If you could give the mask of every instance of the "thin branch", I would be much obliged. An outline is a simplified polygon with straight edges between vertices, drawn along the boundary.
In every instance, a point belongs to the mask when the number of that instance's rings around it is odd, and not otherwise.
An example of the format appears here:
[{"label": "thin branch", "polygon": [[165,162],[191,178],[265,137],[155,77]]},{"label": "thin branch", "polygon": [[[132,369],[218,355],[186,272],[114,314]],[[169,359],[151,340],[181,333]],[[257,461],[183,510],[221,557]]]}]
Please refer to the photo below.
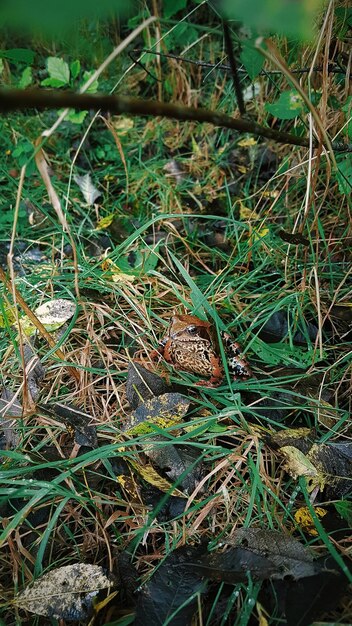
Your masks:
[{"label": "thin branch", "polygon": [[[222,113],[208,109],[188,107],[156,101],[108,95],[88,94],[79,94],[71,92],[60,92],[52,90],[33,89],[29,90],[0,90],[0,112],[7,112],[20,109],[58,109],[63,107],[74,108],[80,110],[92,109],[93,110],[102,109],[115,114],[122,114],[157,117],[158,116],[185,121],[206,122],[218,127],[224,127],[243,133],[248,133],[267,138],[285,144],[309,147],[309,139],[304,137],[298,137],[287,132],[279,131],[261,126],[255,122],[240,118],[236,119]],[[333,143],[334,151],[352,152],[352,144]],[[318,146],[319,142],[315,141],[314,147]]]},{"label": "thin branch", "polygon": [[233,49],[231,37],[231,32],[228,24],[226,20],[223,20],[223,30],[225,47],[231,69],[232,77],[236,95],[237,102],[240,113],[243,118],[246,112],[245,109],[245,105],[243,97],[237,69],[237,65]]},{"label": "thin branch", "polygon": [[[231,70],[230,65],[219,63],[213,63],[196,60],[170,53],[164,53],[158,52],[145,48],[135,49],[135,54],[147,53],[162,57],[173,59],[207,69],[213,69],[230,72]],[[312,71],[317,72],[323,71],[323,66],[314,66],[313,68],[307,67],[289,70],[293,74],[301,74],[308,73]],[[328,72],[331,73],[347,75],[347,69],[345,69],[339,64],[330,63],[328,66]],[[273,75],[282,75],[282,70],[263,70],[258,74],[262,76]],[[247,71],[243,68],[237,68],[238,73],[245,74],[247,75]],[[352,76],[351,72],[349,76]]]}]

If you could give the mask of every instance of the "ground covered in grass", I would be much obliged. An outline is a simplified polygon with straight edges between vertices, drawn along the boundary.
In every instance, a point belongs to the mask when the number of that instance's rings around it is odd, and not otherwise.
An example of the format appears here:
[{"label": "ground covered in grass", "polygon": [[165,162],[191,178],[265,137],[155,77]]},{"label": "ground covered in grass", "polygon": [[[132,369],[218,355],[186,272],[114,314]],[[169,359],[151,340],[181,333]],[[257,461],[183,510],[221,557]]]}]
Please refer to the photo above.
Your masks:
[{"label": "ground covered in grass", "polygon": [[[351,383],[351,157],[343,153],[334,159],[322,147],[310,150],[195,122],[88,112],[80,123],[65,120],[48,136],[41,134],[57,120],[57,112],[29,110],[2,117],[0,262],[3,269],[0,341],[2,368],[1,425],[1,553],[0,558],[1,624],[64,624],[75,618],[80,624],[141,625],[158,624],[211,626],[257,624],[351,623],[350,582],[352,445],[350,441]],[[237,105],[230,72],[216,66],[226,61],[221,20],[203,4],[192,15],[182,11],[152,24],[132,48],[149,47],[161,36],[165,51],[213,66],[209,67],[148,53],[134,66],[125,51],[100,79],[97,89],[209,108],[237,116]],[[291,69],[319,67],[320,71],[299,76],[331,139],[351,140],[348,57],[342,9],[329,7],[330,19],[318,15],[316,40],[311,44],[292,44],[288,38],[271,38]],[[200,377],[154,357],[174,315],[195,315],[213,325],[224,375],[219,386],[198,385]],[[240,74],[247,116],[265,126],[303,136],[320,135],[307,108],[290,117],[280,96],[293,87],[266,59],[261,75]],[[118,25],[82,27],[79,50],[38,41],[30,81],[37,86],[50,75],[48,58],[60,59],[70,67],[70,81],[97,67],[112,46],[148,14]],[[226,332],[238,342],[254,376],[233,379],[220,336]],[[3,61],[3,82],[20,82],[27,66]],[[36,309],[54,299],[69,314],[59,322]],[[110,589],[106,604],[99,595],[92,618],[92,593],[101,587]],[[94,585],[95,570],[72,569],[79,565],[99,566],[99,575],[112,577]],[[65,566],[65,578],[48,583],[44,576]],[[37,316],[30,330],[28,316],[31,311]],[[42,320],[49,339],[36,322]],[[29,605],[20,596],[27,589]]]}]

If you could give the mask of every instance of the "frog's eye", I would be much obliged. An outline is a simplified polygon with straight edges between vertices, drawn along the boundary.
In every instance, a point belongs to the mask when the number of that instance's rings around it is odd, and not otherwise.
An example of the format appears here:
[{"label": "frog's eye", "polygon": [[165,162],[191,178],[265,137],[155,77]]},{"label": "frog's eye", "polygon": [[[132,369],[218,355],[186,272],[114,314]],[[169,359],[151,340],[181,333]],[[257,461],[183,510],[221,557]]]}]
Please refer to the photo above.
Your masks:
[{"label": "frog's eye", "polygon": [[196,334],[197,330],[197,327],[195,325],[191,325],[187,327],[187,329],[188,333],[192,335]]}]

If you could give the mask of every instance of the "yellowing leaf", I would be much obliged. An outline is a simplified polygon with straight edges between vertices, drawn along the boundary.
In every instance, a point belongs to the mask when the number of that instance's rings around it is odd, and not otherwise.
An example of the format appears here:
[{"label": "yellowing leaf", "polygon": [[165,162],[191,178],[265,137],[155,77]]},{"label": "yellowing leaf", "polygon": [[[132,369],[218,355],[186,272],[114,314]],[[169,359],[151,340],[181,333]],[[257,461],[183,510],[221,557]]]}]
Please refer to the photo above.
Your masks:
[{"label": "yellowing leaf", "polygon": [[112,124],[114,129],[118,135],[123,136],[127,134],[134,126],[134,120],[125,116],[118,116],[113,118]]},{"label": "yellowing leaf", "polygon": [[248,169],[246,166],[242,165],[238,165],[237,168],[240,173],[245,174],[247,173]]},{"label": "yellowing leaf", "polygon": [[309,458],[294,446],[285,446],[280,448],[280,454],[282,454],[286,461],[285,466],[286,471],[295,479],[298,477],[305,477],[307,482],[307,490],[312,492],[315,487],[319,487],[320,491],[324,489],[326,482],[326,476],[319,472],[312,462],[308,459]]},{"label": "yellowing leaf", "polygon": [[[313,536],[318,536],[318,532],[315,526],[315,524],[310,511],[308,507],[301,507],[295,512],[294,517],[296,522],[300,527],[303,531]],[[327,510],[321,507],[314,507],[315,513],[320,520],[327,514]]]},{"label": "yellowing leaf", "polygon": [[245,220],[260,220],[259,216],[254,210],[250,208],[245,206],[241,200],[240,203],[240,219]]},{"label": "yellowing leaf", "polygon": [[189,408],[190,400],[181,394],[177,393],[166,393],[159,396],[155,397],[140,404],[130,417],[129,423],[122,429],[130,434],[145,434],[155,431],[154,425],[158,428],[163,429],[179,425],[179,424]]},{"label": "yellowing leaf", "polygon": [[267,612],[259,602],[257,602],[256,605],[257,610],[258,614],[259,622],[259,626],[269,626],[269,623],[267,619],[266,620],[266,616],[270,617],[268,613]]},{"label": "yellowing leaf", "polygon": [[108,228],[114,220],[115,216],[115,213],[110,213],[110,214],[100,219],[97,224],[95,230],[100,230]]},{"label": "yellowing leaf", "polygon": [[201,150],[197,142],[192,135],[192,150],[193,154],[198,155],[198,156],[201,155]]},{"label": "yellowing leaf", "polygon": [[0,315],[0,328],[4,328],[10,325],[10,326],[14,324],[16,319],[15,312],[15,308],[13,307],[9,307],[5,306],[4,309],[5,309],[5,313],[4,315]]},{"label": "yellowing leaf", "polygon": [[243,147],[250,147],[255,145],[259,142],[252,137],[248,137],[241,140],[237,143],[238,146]]},{"label": "yellowing leaf", "polygon": [[258,240],[264,237],[270,232],[269,229],[270,228],[261,228],[263,229],[255,230],[252,235],[254,241],[257,240]]},{"label": "yellowing leaf", "polygon": [[132,275],[123,273],[119,270],[112,272],[112,278],[113,282],[118,283],[134,283],[137,277]]},{"label": "yellowing leaf", "polygon": [[172,484],[158,474],[158,472],[154,469],[152,465],[148,465],[144,466],[138,463],[128,461],[128,463],[132,465],[133,469],[147,482],[157,488],[161,491],[165,493],[169,493],[171,495],[184,497],[183,493],[177,489],[173,489]]},{"label": "yellowing leaf", "polygon": [[262,196],[263,194],[263,197],[273,198],[274,199],[278,197],[279,193],[279,191],[277,190],[266,190],[268,191],[263,191]]},{"label": "yellowing leaf", "polygon": [[110,271],[110,277],[113,282],[118,283],[132,283],[136,280],[136,276],[122,272],[118,266],[110,259],[106,258],[101,264],[102,270],[106,272]]}]

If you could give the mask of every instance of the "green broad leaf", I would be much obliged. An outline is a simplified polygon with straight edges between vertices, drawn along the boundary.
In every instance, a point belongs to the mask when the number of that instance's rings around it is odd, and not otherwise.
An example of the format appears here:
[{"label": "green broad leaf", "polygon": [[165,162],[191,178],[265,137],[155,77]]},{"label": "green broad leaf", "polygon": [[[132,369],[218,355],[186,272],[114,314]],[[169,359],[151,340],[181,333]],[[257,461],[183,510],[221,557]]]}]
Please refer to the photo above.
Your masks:
[{"label": "green broad leaf", "polygon": [[24,89],[30,85],[32,84],[33,78],[32,72],[32,68],[28,66],[23,71],[20,79],[18,85],[18,87]]},{"label": "green broad leaf", "polygon": [[51,79],[55,79],[59,81],[64,85],[69,83],[70,79],[70,70],[68,65],[62,58],[52,57],[47,58],[47,68],[49,75]]},{"label": "green broad leaf", "polygon": [[88,112],[87,110],[77,111],[73,109],[70,109],[65,119],[70,122],[76,124],[81,124],[84,120]]},{"label": "green broad leaf", "polygon": [[19,141],[15,149],[13,150],[12,155],[15,157],[17,157],[24,153],[33,153],[33,145],[26,139],[21,140],[23,141]]},{"label": "green broad leaf", "polygon": [[173,41],[177,44],[187,45],[197,40],[198,35],[198,31],[190,24],[184,21],[179,23],[174,31],[170,35]]},{"label": "green broad leaf", "polygon": [[175,15],[177,12],[185,8],[187,4],[187,0],[164,0],[163,4],[164,14],[164,18],[168,19]]},{"label": "green broad leaf", "polygon": [[67,83],[62,81],[62,80],[54,78],[47,78],[40,82],[42,86],[57,88],[62,87],[67,85]]},{"label": "green broad leaf", "polygon": [[0,75],[1,75],[4,69],[4,64],[2,59],[0,57]]},{"label": "green broad leaf", "polygon": [[292,119],[300,115],[303,109],[303,101],[300,95],[294,90],[289,90],[281,93],[277,101],[271,104],[267,103],[265,106],[266,110],[274,116],[280,119]]},{"label": "green broad leaf", "polygon": [[134,276],[148,275],[151,271],[155,270],[159,261],[159,257],[157,253],[159,247],[158,243],[154,248],[141,251],[137,249],[134,253],[133,263],[131,264],[128,257],[120,257],[116,263],[116,267],[122,272]]},{"label": "green broad leaf", "polygon": [[0,50],[0,58],[5,58],[12,62],[16,63],[19,62],[23,62],[28,64],[32,64],[34,60],[35,54],[33,50],[27,49],[17,48],[19,49]]},{"label": "green broad leaf", "polygon": [[352,96],[348,96],[344,105],[342,108],[342,111],[346,112],[349,115],[351,111],[352,107]]},{"label": "green broad leaf", "polygon": [[[256,339],[251,346],[252,350],[268,365],[283,365],[300,368],[308,367],[320,360],[319,352],[312,350],[305,350],[296,346],[291,346],[283,342],[278,342],[274,344],[267,344],[257,338]],[[326,358],[326,354],[324,352],[322,359]]]},{"label": "green broad leaf", "polygon": [[246,42],[240,54],[240,59],[244,66],[249,76],[252,81],[259,75],[262,69],[264,62],[264,56],[257,51],[254,46],[254,42]]},{"label": "green broad leaf", "polygon": [[[97,92],[99,83],[98,80],[95,80],[92,84],[85,92],[86,93],[95,93]],[[83,81],[82,85],[86,83],[91,77],[94,73],[94,71],[85,71],[83,75]]]},{"label": "green broad leaf", "polygon": [[71,76],[73,80],[77,78],[79,74],[81,69],[81,65],[79,60],[77,59],[70,64],[70,68]]}]

